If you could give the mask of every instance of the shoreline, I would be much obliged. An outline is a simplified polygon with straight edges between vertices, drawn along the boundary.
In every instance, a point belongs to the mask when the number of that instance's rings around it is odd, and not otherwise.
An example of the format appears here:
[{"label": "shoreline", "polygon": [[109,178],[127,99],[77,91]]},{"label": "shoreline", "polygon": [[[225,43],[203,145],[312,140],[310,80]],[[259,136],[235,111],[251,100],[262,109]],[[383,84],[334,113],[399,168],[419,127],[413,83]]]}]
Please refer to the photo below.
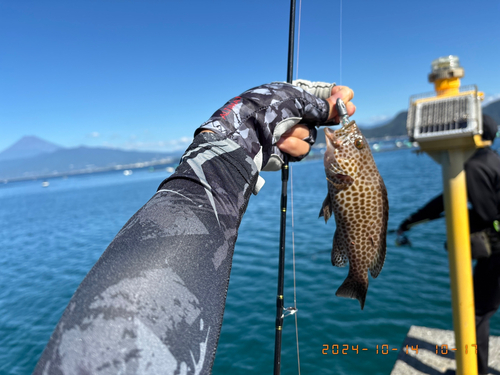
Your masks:
[{"label": "shoreline", "polygon": [[[129,170],[134,170],[153,167],[170,165],[175,163],[174,158],[166,158],[158,160],[146,162],[142,162],[106,167],[82,169],[64,172],[50,173],[28,176],[9,178],[0,178],[0,184],[5,184],[26,181],[46,180],[56,178],[61,178],[80,175],[104,173],[112,171]],[[394,136],[392,137],[372,138],[368,139],[373,153],[387,152],[405,149],[413,149],[418,147],[409,142],[407,137]],[[326,144],[320,143],[312,147],[310,153],[304,160],[305,161],[318,159],[323,157],[324,152],[326,148]]]}]

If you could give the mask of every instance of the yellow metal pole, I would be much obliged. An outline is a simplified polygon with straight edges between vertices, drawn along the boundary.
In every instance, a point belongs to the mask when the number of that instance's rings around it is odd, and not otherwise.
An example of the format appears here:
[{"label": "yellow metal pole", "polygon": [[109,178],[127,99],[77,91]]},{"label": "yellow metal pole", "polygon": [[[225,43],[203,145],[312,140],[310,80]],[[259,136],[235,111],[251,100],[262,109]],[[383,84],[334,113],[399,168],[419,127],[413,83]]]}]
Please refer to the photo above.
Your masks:
[{"label": "yellow metal pole", "polygon": [[477,375],[477,355],[475,354],[476,346],[475,314],[474,304],[469,225],[466,185],[464,166],[466,159],[466,151],[461,149],[441,151],[441,159],[447,232],[447,243],[448,247],[454,328],[456,349],[455,354],[457,371],[457,375]]},{"label": "yellow metal pole", "polygon": [[[464,163],[476,148],[486,146],[478,133],[470,137],[450,136],[445,137],[423,138],[419,142],[422,151],[426,152],[442,166],[443,190],[446,221],[453,317],[453,322],[455,337],[456,375],[477,375],[476,335],[472,271],[466,184]],[[464,76],[463,68],[459,64],[458,57],[449,55],[432,61],[432,72],[429,76],[429,81],[435,84],[436,97],[421,99],[429,102],[433,100],[456,97],[467,94],[460,92],[460,78]],[[483,94],[475,92],[480,98]],[[416,100],[412,105],[418,105]]]}]

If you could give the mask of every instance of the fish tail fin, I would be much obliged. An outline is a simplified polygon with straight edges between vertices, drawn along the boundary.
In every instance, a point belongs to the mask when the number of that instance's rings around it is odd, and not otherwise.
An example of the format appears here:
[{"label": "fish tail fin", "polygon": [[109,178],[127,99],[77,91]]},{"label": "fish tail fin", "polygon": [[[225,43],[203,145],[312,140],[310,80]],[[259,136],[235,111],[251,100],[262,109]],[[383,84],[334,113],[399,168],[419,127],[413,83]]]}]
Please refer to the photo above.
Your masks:
[{"label": "fish tail fin", "polygon": [[355,299],[359,301],[361,306],[361,310],[363,310],[367,293],[368,287],[368,280],[359,280],[355,278],[349,274],[342,284],[336,292],[336,296],[341,297]]}]

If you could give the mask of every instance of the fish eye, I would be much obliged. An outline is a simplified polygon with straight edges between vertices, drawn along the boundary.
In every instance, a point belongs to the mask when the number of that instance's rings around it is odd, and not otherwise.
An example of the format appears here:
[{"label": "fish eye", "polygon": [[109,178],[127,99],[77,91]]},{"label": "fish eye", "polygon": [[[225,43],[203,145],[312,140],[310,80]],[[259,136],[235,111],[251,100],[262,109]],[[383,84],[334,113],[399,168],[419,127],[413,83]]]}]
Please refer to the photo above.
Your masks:
[{"label": "fish eye", "polygon": [[364,147],[364,143],[362,139],[361,138],[357,138],[354,142],[354,144],[356,148],[361,149]]}]

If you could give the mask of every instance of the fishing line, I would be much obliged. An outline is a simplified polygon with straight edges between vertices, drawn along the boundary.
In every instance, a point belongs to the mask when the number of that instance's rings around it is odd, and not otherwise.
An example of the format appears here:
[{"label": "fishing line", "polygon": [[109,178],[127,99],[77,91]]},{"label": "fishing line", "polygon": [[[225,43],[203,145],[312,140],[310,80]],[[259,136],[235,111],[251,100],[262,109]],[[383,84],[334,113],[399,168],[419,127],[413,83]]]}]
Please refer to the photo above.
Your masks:
[{"label": "fishing line", "polygon": [[343,84],[342,83],[342,0],[340,0],[340,13],[339,11],[340,17],[339,23],[340,27],[339,34],[340,39],[339,46],[339,85]]},{"label": "fishing line", "polygon": [[[281,362],[281,337],[283,318],[289,315],[295,315],[296,338],[298,367],[298,374],[300,375],[300,355],[299,346],[297,309],[296,286],[295,236],[294,224],[293,185],[293,171],[292,167],[288,165],[288,158],[284,154],[284,164],[282,168],[282,192],[281,207],[280,236],[280,246],[279,267],[278,288],[277,311],[275,345],[274,375],[279,375]],[[284,309],[283,302],[284,262],[285,237],[286,225],[286,196],[288,177],[288,171],[290,175],[291,189],[292,230],[293,277],[294,289],[294,307]],[[291,0],[288,61],[287,82],[292,84],[293,74],[293,56],[295,20],[295,0]],[[301,0],[299,2],[299,16],[296,67],[296,79],[298,79],[300,46],[301,18]],[[340,69],[340,85],[342,80],[342,1],[340,0]]]},{"label": "fishing line", "polygon": [[302,0],[300,0],[299,3],[299,15],[298,30],[297,37],[298,35],[297,49],[296,68],[296,79],[298,79],[299,66],[299,62],[300,44],[300,40],[301,22],[301,4]]},{"label": "fishing line", "polygon": [[[296,278],[295,242],[294,213],[293,175],[293,168],[290,164],[290,174],[291,196],[291,211],[292,221],[291,225],[292,229],[292,253],[293,258],[292,262],[293,266],[293,279],[294,301],[294,307],[291,313],[295,315],[296,342],[297,350],[298,374],[300,375],[300,353],[299,346],[298,323],[297,307]],[[342,85],[342,0],[340,0],[339,25],[339,40],[340,38],[339,47],[339,85]],[[297,80],[299,77],[299,68],[300,46],[301,22],[301,8],[302,0],[299,0],[299,17],[297,37],[296,75]],[[290,307],[286,310],[292,310]]]},{"label": "fishing line", "polygon": [[[292,223],[291,221],[292,235],[292,251],[293,279],[294,301],[294,308],[287,308],[282,317],[287,316],[292,314],[295,315],[296,345],[297,347],[298,374],[301,375],[300,366],[300,355],[299,344],[297,304],[296,281],[296,271],[295,248],[295,238],[294,215],[294,205],[293,182],[293,168],[290,164],[290,174],[291,196],[291,215]],[[339,47],[339,85],[342,85],[342,0],[340,0],[340,10],[339,15],[340,19],[339,24],[339,40],[340,38]],[[299,16],[297,36],[297,45],[296,68],[296,79],[299,79],[299,68],[300,46],[301,22],[301,8],[302,0],[299,0]],[[285,315],[287,311],[289,313]]]},{"label": "fishing line", "polygon": [[[291,198],[291,205],[292,227],[292,249],[293,279],[294,301],[294,307],[296,313],[297,311],[296,281],[296,272],[295,249],[295,241],[294,218],[294,205],[293,182],[293,168],[294,167],[290,166]],[[298,79],[299,67],[300,45],[301,23],[301,6],[302,0],[299,0],[299,17],[297,37],[297,46],[296,69],[296,79]],[[298,322],[298,315],[295,313],[296,348],[297,348],[298,374],[301,375],[300,366],[300,354],[299,345]]]}]

